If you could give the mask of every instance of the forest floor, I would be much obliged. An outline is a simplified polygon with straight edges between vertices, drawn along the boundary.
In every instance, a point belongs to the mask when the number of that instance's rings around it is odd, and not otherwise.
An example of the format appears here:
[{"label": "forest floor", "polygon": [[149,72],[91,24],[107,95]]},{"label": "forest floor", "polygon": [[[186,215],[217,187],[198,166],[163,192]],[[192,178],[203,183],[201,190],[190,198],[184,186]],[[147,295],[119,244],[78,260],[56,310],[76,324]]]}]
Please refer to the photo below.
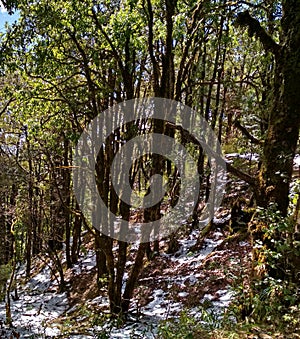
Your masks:
[{"label": "forest floor", "polygon": [[[31,279],[25,280],[25,266],[19,266],[17,273],[17,282],[18,300],[11,300],[13,327],[8,329],[5,323],[5,302],[0,302],[0,338],[61,338],[76,339],[103,338],[134,338],[159,339],[158,332],[168,319],[179,319],[184,313],[203,323],[203,318],[208,328],[215,329],[228,309],[228,305],[234,300],[234,289],[239,288],[247,289],[251,266],[252,246],[245,230],[240,234],[232,235],[228,226],[231,217],[230,208],[223,207],[213,221],[213,227],[201,242],[197,243],[201,230],[186,227],[181,233],[178,251],[172,254],[167,254],[167,243],[162,240],[160,255],[151,260],[145,260],[145,266],[140,276],[127,320],[125,324],[109,320],[109,306],[106,289],[99,290],[97,286],[96,260],[92,237],[88,233],[84,236],[78,263],[71,269],[65,269],[65,279],[68,285],[68,292],[59,293],[59,277],[54,275],[53,264],[49,258],[41,257],[34,258]],[[223,203],[229,207],[238,196],[249,198],[247,186],[242,182],[228,180],[229,189]],[[300,338],[300,336],[287,336],[279,334],[267,334],[259,328],[254,328],[250,331],[240,331],[238,338]],[[128,272],[133,262],[137,246],[131,245],[124,280],[124,286],[128,276]],[[61,252],[61,261],[66,262]],[[211,338],[224,338],[221,336],[212,336]]]},{"label": "forest floor", "polygon": [[[167,319],[178,317],[183,310],[197,318],[204,310],[210,314],[210,322],[218,322],[222,313],[232,298],[232,292],[231,288],[234,284],[241,283],[240,278],[246,276],[251,262],[251,247],[248,241],[241,241],[236,237],[228,238],[228,232],[218,227],[218,220],[215,220],[215,226],[199,247],[192,252],[191,248],[195,245],[199,234],[199,230],[192,230],[189,235],[179,240],[181,246],[175,254],[164,254],[166,244],[162,241],[162,250],[159,256],[150,261],[146,261],[146,265],[140,276],[138,285],[131,306],[127,322],[121,326],[108,320],[108,301],[106,291],[98,291],[96,280],[95,255],[92,248],[93,244],[89,236],[85,236],[85,241],[78,264],[66,271],[66,280],[69,286],[69,291],[64,293],[58,293],[58,281],[51,269],[51,262],[36,258],[34,262],[32,278],[26,282],[24,266],[19,268],[17,278],[18,300],[12,300],[12,315],[14,328],[9,330],[4,326],[5,314],[5,304],[0,302],[0,338],[98,338],[106,333],[107,338],[157,338],[157,330],[160,323]],[[228,213],[225,217],[225,222],[230,217]],[[134,262],[128,261],[128,268]],[[131,253],[136,252],[133,245]],[[224,217],[221,224],[224,226]]]},{"label": "forest floor", "polygon": [[[179,319],[184,313],[203,323],[207,329],[211,329],[212,333],[221,324],[221,320],[227,312],[229,303],[234,300],[234,287],[246,288],[251,267],[252,248],[248,239],[230,235],[226,226],[228,214],[221,220],[215,219],[215,226],[199,246],[195,246],[199,235],[199,230],[192,230],[188,236],[184,236],[179,241],[181,246],[175,254],[166,254],[166,244],[162,242],[161,254],[150,261],[146,260],[145,267],[140,276],[126,323],[110,320],[107,293],[105,289],[99,291],[97,287],[95,266],[96,262],[91,236],[85,235],[79,262],[71,269],[66,270],[65,275],[69,287],[68,292],[58,293],[58,277],[53,276],[52,264],[50,260],[35,258],[31,280],[25,280],[25,269],[22,265],[18,270],[17,279],[18,300],[12,300],[12,308],[13,327],[8,329],[5,323],[5,304],[0,302],[0,338],[8,339],[19,338],[50,338],[87,339],[92,338],[155,339],[162,338],[158,335],[159,327],[164,326],[166,320]],[[288,336],[265,331],[257,326],[247,330],[241,329],[234,338],[262,339],[283,338],[300,338],[296,333]],[[230,338],[221,334],[212,334],[211,339]],[[133,245],[130,253],[137,251]],[[133,262],[127,263],[129,269]],[[233,315],[232,322],[236,321]]]}]

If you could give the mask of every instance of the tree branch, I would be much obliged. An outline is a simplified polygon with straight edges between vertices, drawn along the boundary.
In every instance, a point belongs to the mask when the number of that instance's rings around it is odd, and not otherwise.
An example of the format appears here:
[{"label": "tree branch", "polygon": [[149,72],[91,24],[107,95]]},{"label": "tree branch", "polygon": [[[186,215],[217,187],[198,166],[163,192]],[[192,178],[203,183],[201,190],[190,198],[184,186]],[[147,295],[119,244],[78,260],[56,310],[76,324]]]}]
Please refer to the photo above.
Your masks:
[{"label": "tree branch", "polygon": [[258,20],[250,16],[249,11],[243,11],[245,12],[238,13],[235,23],[240,26],[244,26],[248,27],[249,35],[251,38],[254,34],[260,40],[264,47],[266,51],[270,51],[271,52],[276,56],[278,55],[280,47],[280,45],[276,43],[273,39],[260,24]]},{"label": "tree branch", "polygon": [[15,99],[14,97],[11,97],[4,105],[1,109],[0,112],[0,118],[2,114],[4,114],[10,104],[11,103],[16,100]]},{"label": "tree branch", "polygon": [[242,133],[244,135],[254,144],[257,145],[262,145],[262,141],[254,137],[245,127],[241,125],[240,121],[236,120],[234,122],[234,126],[238,128]]},{"label": "tree branch", "polygon": [[254,4],[248,1],[240,0],[239,3],[241,5],[246,5],[253,8],[258,9],[262,9],[266,12],[268,12],[268,8],[267,7],[263,5],[263,1],[262,3]]},{"label": "tree branch", "polygon": [[[211,148],[206,142],[205,145],[206,151],[208,151],[210,156],[214,157],[215,159],[221,163],[224,163],[226,167],[226,170],[239,178],[247,183],[254,189],[256,188],[257,182],[256,178],[238,169],[233,166],[227,161],[218,153]],[[184,137],[186,141],[194,144],[197,145],[202,148],[202,145],[200,141],[193,135],[184,130],[182,126],[169,122],[167,122],[167,126],[172,129],[177,130],[184,134]]]}]

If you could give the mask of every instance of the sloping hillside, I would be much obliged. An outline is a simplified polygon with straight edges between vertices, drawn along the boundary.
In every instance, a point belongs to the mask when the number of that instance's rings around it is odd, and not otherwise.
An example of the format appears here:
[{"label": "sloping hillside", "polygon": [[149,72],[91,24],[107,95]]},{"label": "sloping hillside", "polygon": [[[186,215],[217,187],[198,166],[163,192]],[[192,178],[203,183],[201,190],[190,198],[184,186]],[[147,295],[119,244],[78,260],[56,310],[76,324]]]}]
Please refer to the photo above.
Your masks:
[{"label": "sloping hillside", "polygon": [[[5,303],[0,304],[1,325],[2,337],[13,338],[86,338],[96,338],[104,334],[111,338],[130,338],[134,335],[138,338],[157,338],[158,325],[164,320],[179,316],[183,310],[196,317],[201,315],[203,308],[211,313],[216,322],[232,298],[232,293],[230,288],[235,282],[236,277],[240,276],[248,267],[250,262],[251,250],[249,243],[233,238],[228,241],[228,232],[216,227],[205,239],[198,250],[195,245],[199,234],[199,230],[194,230],[187,236],[179,240],[180,246],[179,250],[173,254],[162,254],[147,263],[140,277],[127,322],[118,328],[117,323],[109,320],[108,311],[108,301],[105,289],[98,291],[96,281],[95,254],[89,241],[90,236],[86,235],[79,262],[73,268],[66,271],[66,277],[68,292],[58,293],[58,281],[51,269],[52,264],[50,260],[42,261],[38,258],[35,259],[33,277],[26,282],[24,266],[18,269],[17,282],[18,300],[12,300],[12,314],[14,329],[9,330],[4,326],[5,316]],[[224,220],[215,220],[215,224],[220,223],[223,227],[229,215]],[[134,245],[130,251],[135,251]],[[128,268],[132,263],[128,261]]]}]

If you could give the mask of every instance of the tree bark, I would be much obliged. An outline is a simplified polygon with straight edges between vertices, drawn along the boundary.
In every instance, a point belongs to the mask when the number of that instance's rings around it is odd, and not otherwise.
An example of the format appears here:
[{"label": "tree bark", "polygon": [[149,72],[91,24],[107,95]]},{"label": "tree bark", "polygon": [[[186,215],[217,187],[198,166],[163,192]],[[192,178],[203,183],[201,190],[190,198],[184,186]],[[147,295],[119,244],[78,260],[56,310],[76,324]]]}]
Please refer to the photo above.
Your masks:
[{"label": "tree bark", "polygon": [[293,165],[293,161],[295,154],[299,135],[300,121],[300,48],[300,2],[296,0],[282,1],[283,15],[281,23],[282,33],[282,38],[280,44],[276,43],[261,26],[258,20],[251,17],[248,11],[239,14],[237,21],[238,24],[248,27],[250,35],[256,35],[262,43],[266,51],[274,53],[276,65],[272,93],[272,105],[270,109],[267,134],[264,142],[262,164],[260,171],[258,180],[259,184],[255,192],[258,205],[265,207],[271,202],[276,203],[278,208],[284,217],[287,214],[289,187],[291,180]]}]

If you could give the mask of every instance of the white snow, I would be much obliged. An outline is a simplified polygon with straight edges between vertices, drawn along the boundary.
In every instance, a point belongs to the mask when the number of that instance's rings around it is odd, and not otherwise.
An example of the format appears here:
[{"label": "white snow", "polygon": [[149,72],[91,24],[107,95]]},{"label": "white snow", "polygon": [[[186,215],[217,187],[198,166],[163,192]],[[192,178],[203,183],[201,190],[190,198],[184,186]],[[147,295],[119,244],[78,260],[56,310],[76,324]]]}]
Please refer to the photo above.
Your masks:
[{"label": "white snow", "polygon": [[[159,288],[154,290],[152,296],[153,300],[143,307],[139,309],[140,315],[135,320],[135,324],[129,323],[122,328],[113,330],[110,334],[110,339],[119,338],[127,339],[134,338],[146,338],[152,339],[157,338],[156,334],[159,321],[178,316],[183,309],[183,303],[171,301],[168,297],[169,293]],[[166,256],[179,265],[190,265],[191,268],[200,266],[203,260],[224,240],[220,239],[223,235],[218,229],[213,235],[213,238],[207,238],[203,249],[196,253],[190,253],[189,248],[195,244],[199,234],[199,230],[195,230],[191,232],[190,236],[180,241],[181,247],[179,251],[175,255],[165,254],[161,255]],[[206,294],[202,300],[211,300],[211,304],[209,311],[214,313],[217,319],[221,317],[223,309],[228,306],[232,296],[232,292],[226,289],[215,292],[219,296],[218,300],[210,294]],[[188,280],[190,284],[195,284],[202,275],[199,273],[194,273],[192,268],[189,274],[182,276],[177,276],[172,282],[183,288]],[[190,309],[189,313],[191,316],[200,317],[201,313],[198,307]],[[169,277],[159,276],[155,278],[158,283],[171,279]],[[179,291],[178,296],[182,298],[188,297],[188,293],[184,291]],[[134,302],[131,307],[132,312],[136,311],[137,306]],[[143,283],[152,279],[152,277],[142,279]],[[168,290],[172,287],[171,280],[167,286]]]},{"label": "white snow", "polygon": [[[19,299],[14,301],[11,297],[11,309],[13,324],[17,332],[19,332],[22,338],[32,338],[32,335],[45,335],[49,337],[58,335],[60,332],[58,328],[50,324],[51,320],[55,319],[61,315],[68,307],[68,301],[66,293],[61,293],[51,292],[52,290],[57,288],[57,282],[52,280],[50,268],[46,266],[42,271],[30,279],[26,284],[22,285],[19,282],[17,286]],[[5,302],[0,302],[0,319],[5,323]],[[25,279],[25,272],[24,268],[21,268],[18,273],[17,277],[20,278]]]},{"label": "white snow", "polygon": [[300,154],[296,154],[294,158],[294,165],[296,166],[300,166]]},{"label": "white snow", "polygon": [[79,274],[86,272],[92,269],[96,266],[96,256],[94,251],[90,250],[85,254],[85,257],[78,262],[78,263],[74,265],[72,269],[74,273]]},{"label": "white snow", "polygon": [[259,160],[259,155],[256,153],[242,153],[244,154],[236,153],[227,153],[229,154],[225,154],[225,158],[230,162],[234,161],[231,159],[237,158],[244,159],[246,160],[258,162]]},{"label": "white snow", "polygon": [[[195,245],[199,234],[199,230],[193,230],[189,236],[179,241],[182,248],[174,255],[162,254],[170,259],[179,269],[181,265],[188,265],[191,269],[184,275],[178,275],[171,280],[168,276],[156,276],[157,288],[152,291],[152,296],[149,303],[142,307],[138,305],[138,300],[132,303],[128,320],[124,327],[119,328],[110,322],[101,327],[94,326],[91,330],[91,334],[79,335],[68,335],[68,339],[95,338],[95,334],[104,332],[112,338],[157,338],[158,325],[160,321],[178,316],[183,308],[183,303],[172,300],[171,295],[174,282],[179,288],[177,294],[179,298],[186,298],[190,295],[185,289],[187,281],[190,285],[196,284],[201,278],[201,273],[193,272],[193,268],[199,267],[203,261],[223,240],[223,233],[219,229],[214,233],[212,238],[205,239],[205,244],[201,250],[194,253],[190,253],[191,246]],[[13,323],[17,332],[21,333],[21,338],[49,338],[61,335],[58,325],[50,322],[63,314],[68,316],[79,307],[69,308],[66,293],[57,293],[57,281],[51,278],[51,269],[47,266],[23,285],[18,284],[19,300],[15,301],[11,300],[11,304]],[[210,300],[213,308],[219,314],[223,308],[228,306],[233,294],[225,289],[217,292],[218,298],[207,293],[202,300]],[[94,251],[88,250],[78,264],[73,267],[73,273],[78,274],[91,270],[96,265],[96,259]],[[100,296],[86,303],[100,307],[108,305],[108,298]],[[5,321],[5,304],[0,302],[0,320]],[[18,271],[18,278],[25,279],[25,270],[22,266]],[[167,281],[168,288],[164,290],[159,286],[162,281]],[[191,315],[200,315],[196,308],[189,311]],[[124,284],[128,277],[127,273],[124,277]],[[153,279],[145,277],[142,281]],[[242,242],[241,246],[246,245]]]}]

